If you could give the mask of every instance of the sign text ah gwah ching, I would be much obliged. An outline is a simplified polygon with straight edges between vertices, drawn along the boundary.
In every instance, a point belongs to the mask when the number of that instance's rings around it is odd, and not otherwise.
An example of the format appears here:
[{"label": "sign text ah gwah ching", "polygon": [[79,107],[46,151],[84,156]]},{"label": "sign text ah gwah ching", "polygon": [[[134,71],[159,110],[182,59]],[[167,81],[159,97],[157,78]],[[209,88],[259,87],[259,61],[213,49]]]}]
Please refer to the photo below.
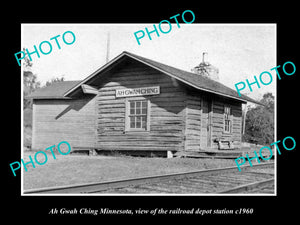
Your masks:
[{"label": "sign text ah gwah ching", "polygon": [[141,88],[127,89],[122,89],[116,90],[116,97],[128,97],[139,96],[152,95],[156,95],[160,94],[160,88],[159,86],[156,86],[152,87],[145,87]]}]

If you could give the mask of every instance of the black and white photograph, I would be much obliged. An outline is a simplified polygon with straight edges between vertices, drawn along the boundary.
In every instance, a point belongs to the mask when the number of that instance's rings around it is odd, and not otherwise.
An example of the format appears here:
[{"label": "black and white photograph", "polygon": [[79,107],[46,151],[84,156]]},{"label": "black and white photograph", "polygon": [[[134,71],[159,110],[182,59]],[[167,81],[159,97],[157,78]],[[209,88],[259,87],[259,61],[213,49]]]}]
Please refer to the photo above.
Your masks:
[{"label": "black and white photograph", "polygon": [[296,19],[295,6],[286,2],[273,4],[281,7],[275,10],[262,4],[196,3],[197,7],[190,7],[177,3],[167,4],[115,2],[113,7],[103,2],[68,2],[67,10],[61,3],[23,3],[10,8],[3,18],[3,66],[2,83],[3,140],[6,145],[2,150],[5,195],[3,215],[9,222],[20,218],[22,223],[39,222],[69,223],[94,221],[98,224],[117,221],[125,223],[140,219],[144,223],[152,220],[178,222],[214,223],[214,218],[225,222],[249,222],[262,223],[285,218],[292,221],[298,214],[298,207],[294,203],[298,195],[297,184],[298,163],[297,142],[298,125],[297,92]]},{"label": "black and white photograph", "polygon": [[[23,76],[23,158],[26,169],[22,170],[23,184],[22,188],[23,194],[52,194],[135,195],[212,195],[216,194],[255,195],[276,195],[276,166],[274,160],[276,153],[271,147],[261,148],[274,142],[276,83],[271,70],[276,64],[276,24],[179,24],[166,22],[157,26],[150,24],[50,24],[22,24],[22,45],[24,58],[22,62]],[[291,64],[285,67],[291,70]]]}]

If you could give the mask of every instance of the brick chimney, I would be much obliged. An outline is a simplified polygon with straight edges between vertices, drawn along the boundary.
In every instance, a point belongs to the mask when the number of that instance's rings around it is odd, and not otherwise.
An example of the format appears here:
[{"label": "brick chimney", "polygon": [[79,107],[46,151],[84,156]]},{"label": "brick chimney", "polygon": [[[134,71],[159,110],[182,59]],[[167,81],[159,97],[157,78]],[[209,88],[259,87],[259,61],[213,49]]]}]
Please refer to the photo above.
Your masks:
[{"label": "brick chimney", "polygon": [[201,75],[213,80],[218,81],[219,81],[219,72],[218,68],[217,68],[209,63],[207,60],[207,56],[208,54],[207,52],[203,52],[202,57],[202,62],[200,62],[200,64],[192,69],[191,70],[193,73]]}]

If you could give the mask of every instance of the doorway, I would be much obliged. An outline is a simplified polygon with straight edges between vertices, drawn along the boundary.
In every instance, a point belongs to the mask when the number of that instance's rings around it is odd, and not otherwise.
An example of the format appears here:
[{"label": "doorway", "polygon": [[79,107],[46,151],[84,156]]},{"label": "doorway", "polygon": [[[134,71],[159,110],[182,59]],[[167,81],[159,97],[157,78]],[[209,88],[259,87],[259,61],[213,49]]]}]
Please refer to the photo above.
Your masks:
[{"label": "doorway", "polygon": [[212,99],[207,97],[203,97],[205,98],[202,98],[201,105],[202,112],[201,117],[201,147],[206,148],[211,148],[212,146],[212,112],[213,114],[212,105]]}]

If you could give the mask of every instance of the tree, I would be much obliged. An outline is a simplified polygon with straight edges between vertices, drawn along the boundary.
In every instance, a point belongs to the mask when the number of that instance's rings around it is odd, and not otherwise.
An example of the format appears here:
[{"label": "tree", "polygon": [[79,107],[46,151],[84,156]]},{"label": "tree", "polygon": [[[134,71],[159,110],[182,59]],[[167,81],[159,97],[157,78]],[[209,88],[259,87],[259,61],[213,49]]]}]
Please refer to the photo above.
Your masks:
[{"label": "tree", "polygon": [[63,82],[65,79],[63,74],[61,78],[55,77],[57,78],[52,78],[51,80],[46,82],[45,87],[49,86],[54,83],[59,82]]},{"label": "tree", "polygon": [[[27,96],[32,92],[38,88],[40,87],[40,82],[37,81],[37,76],[34,74],[33,73],[31,69],[32,65],[32,63],[29,59],[27,55],[26,55],[23,62],[23,109],[30,108],[32,107],[32,104],[30,99],[26,99],[26,95]],[[25,49],[22,50],[25,52]]]},{"label": "tree", "polygon": [[263,106],[260,105],[254,108],[250,109],[247,113],[246,118],[245,133],[242,139],[247,142],[257,143],[262,145],[271,144],[274,140],[274,96],[270,93],[265,93],[260,102],[265,105]]},{"label": "tree", "polygon": [[261,103],[265,105],[267,110],[273,113],[274,113],[274,95],[273,97],[272,93],[267,93],[263,95],[263,100],[262,98]]}]

